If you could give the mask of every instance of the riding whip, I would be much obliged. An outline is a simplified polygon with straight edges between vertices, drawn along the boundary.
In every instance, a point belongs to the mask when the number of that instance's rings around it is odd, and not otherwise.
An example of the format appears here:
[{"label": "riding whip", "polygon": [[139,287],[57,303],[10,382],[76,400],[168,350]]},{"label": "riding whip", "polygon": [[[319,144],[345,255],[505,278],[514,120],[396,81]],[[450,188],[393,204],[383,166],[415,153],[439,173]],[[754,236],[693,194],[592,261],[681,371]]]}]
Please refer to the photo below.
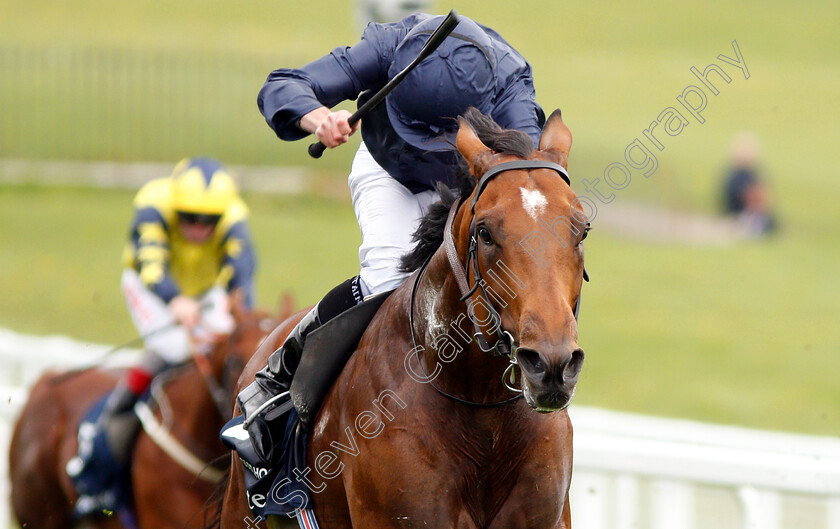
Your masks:
[{"label": "riding whip", "polygon": [[[430,36],[428,40],[415,59],[394,77],[353,114],[348,119],[348,124],[352,127],[365,115],[382,101],[390,92],[394,90],[415,67],[438,48],[448,35],[452,32],[459,22],[456,10],[452,9],[436,30]],[[319,141],[310,145],[308,149],[310,156],[317,159],[321,157],[327,146]]]}]

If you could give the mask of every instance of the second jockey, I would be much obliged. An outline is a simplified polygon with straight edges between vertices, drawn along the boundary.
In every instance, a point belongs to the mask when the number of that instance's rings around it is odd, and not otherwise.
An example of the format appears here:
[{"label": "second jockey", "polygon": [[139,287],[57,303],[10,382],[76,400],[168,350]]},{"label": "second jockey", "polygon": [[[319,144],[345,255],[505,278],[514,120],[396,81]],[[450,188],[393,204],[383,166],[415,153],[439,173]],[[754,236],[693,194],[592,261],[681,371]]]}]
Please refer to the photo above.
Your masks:
[{"label": "second jockey", "polygon": [[222,164],[210,158],[192,158],[181,161],[170,176],[151,181],[142,187],[134,199],[134,214],[124,255],[124,268],[121,286],[132,320],[145,343],[145,353],[138,364],[128,369],[106,401],[105,407],[97,422],[105,431],[108,447],[118,461],[124,461],[139,424],[135,414],[128,413],[155,376],[169,367],[183,363],[193,354],[206,354],[215,338],[232,332],[234,327],[227,295],[235,289],[241,290],[246,306],[252,306],[255,257],[248,226],[248,211],[231,176]]}]

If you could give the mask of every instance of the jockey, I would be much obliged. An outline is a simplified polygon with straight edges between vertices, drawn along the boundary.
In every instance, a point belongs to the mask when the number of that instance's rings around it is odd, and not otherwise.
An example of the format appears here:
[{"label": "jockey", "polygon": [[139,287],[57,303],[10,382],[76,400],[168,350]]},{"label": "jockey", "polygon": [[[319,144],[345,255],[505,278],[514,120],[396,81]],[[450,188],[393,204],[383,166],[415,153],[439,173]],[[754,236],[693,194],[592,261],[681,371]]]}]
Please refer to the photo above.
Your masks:
[{"label": "jockey", "polygon": [[[234,326],[227,295],[235,289],[242,290],[246,306],[252,306],[255,258],[247,224],[248,210],[239,196],[235,182],[223,165],[211,158],[190,158],[180,162],[170,177],[159,178],[144,185],[133,200],[135,210],[124,255],[124,269],[121,286],[132,319],[145,344],[145,353],[138,365],[129,368],[107,400],[97,424],[104,427],[108,444],[118,461],[123,461],[137,426],[136,417],[129,413],[137,399],[149,386],[152,379],[167,367],[185,362],[194,353],[207,353],[215,337],[232,332]],[[127,428],[124,420],[114,421],[117,416],[131,421]]]},{"label": "jockey", "polygon": [[[459,115],[472,106],[491,117],[503,127],[527,132],[537,146],[545,115],[536,101],[530,64],[496,32],[462,16],[458,25],[435,52],[418,65],[361,123],[362,142],[356,154],[348,179],[354,208],[362,235],[359,275],[334,288],[307,314],[257,375],[254,382],[240,393],[237,401],[246,418],[283,404],[281,398],[266,406],[269,399],[288,390],[300,356],[306,335],[327,321],[371,295],[389,291],[400,285],[408,274],[399,270],[400,258],[411,249],[413,232],[429,206],[440,199],[435,187],[440,181],[453,187],[458,156],[453,144]],[[349,111],[329,109],[342,101],[359,99],[360,106],[415,58],[444,17],[416,13],[396,23],[368,25],[359,43],[351,47],[338,47],[329,54],[298,69],[279,69],[272,72],[258,95],[258,105],[267,122],[281,140],[298,140],[313,132],[329,149],[344,144],[358,127],[348,125]]]}]

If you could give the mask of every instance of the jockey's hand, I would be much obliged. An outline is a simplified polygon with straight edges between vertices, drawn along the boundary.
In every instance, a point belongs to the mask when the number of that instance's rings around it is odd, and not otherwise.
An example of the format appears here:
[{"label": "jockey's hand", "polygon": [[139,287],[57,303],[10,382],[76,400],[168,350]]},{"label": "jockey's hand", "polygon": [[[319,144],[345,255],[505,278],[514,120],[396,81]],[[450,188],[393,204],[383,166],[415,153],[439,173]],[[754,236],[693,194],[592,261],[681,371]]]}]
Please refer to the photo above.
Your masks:
[{"label": "jockey's hand", "polygon": [[333,148],[349,141],[349,137],[359,128],[360,122],[351,127],[348,121],[352,114],[345,110],[340,110],[333,112],[325,106],[310,112],[302,117],[300,124],[300,128],[315,135],[326,147]]},{"label": "jockey's hand", "polygon": [[201,314],[201,308],[199,302],[188,296],[182,295],[178,295],[169,302],[169,308],[173,316],[174,320],[188,329],[191,329],[199,322]]}]

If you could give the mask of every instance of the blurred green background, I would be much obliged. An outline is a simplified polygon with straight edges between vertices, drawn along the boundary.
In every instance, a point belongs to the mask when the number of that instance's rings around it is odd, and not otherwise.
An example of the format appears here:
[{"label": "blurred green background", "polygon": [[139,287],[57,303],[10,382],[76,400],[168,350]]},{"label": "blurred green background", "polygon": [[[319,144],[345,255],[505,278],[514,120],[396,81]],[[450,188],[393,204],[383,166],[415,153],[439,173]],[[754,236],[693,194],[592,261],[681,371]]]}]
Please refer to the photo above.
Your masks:
[{"label": "blurred green background", "polygon": [[[830,157],[839,139],[837,120],[840,109],[840,3],[772,1],[676,3],[650,0],[632,3],[457,1],[433,3],[435,13],[452,8],[496,29],[532,63],[539,102],[548,111],[559,106],[575,138],[569,169],[579,194],[583,178],[598,178],[609,163],[623,159],[625,149],[689,84],[698,84],[688,68],[703,69],[721,54],[734,57],[731,43],[736,38],[751,76],[747,79],[734,67],[723,66],[734,80],[709,99],[702,125],[694,121],[677,137],[665,137],[657,172],[648,179],[636,177],[618,198],[695,213],[715,213],[730,139],[741,130],[755,131],[762,143],[762,164],[783,229],[771,239],[717,245],[653,242],[594,228],[587,242],[587,266],[593,281],[585,286],[580,332],[587,359],[575,402],[613,409],[778,430],[840,435],[840,282],[837,277],[840,254],[840,179]],[[330,287],[356,272],[359,236],[344,178],[358,140],[316,162],[305,156],[306,141],[286,144],[275,139],[256,108],[256,95],[270,69],[299,65],[358,39],[352,1],[293,2],[190,0],[100,1],[4,0],[0,30],[0,168],[9,160],[76,160],[174,163],[186,155],[209,154],[231,165],[302,167],[316,174],[322,191],[299,195],[246,194],[259,256],[258,301],[271,307],[283,291],[293,292],[298,305],[314,303]],[[116,344],[135,337],[118,289],[122,246],[131,213],[132,190],[7,183],[0,169],[0,326],[35,334],[61,333],[85,340]]]}]

